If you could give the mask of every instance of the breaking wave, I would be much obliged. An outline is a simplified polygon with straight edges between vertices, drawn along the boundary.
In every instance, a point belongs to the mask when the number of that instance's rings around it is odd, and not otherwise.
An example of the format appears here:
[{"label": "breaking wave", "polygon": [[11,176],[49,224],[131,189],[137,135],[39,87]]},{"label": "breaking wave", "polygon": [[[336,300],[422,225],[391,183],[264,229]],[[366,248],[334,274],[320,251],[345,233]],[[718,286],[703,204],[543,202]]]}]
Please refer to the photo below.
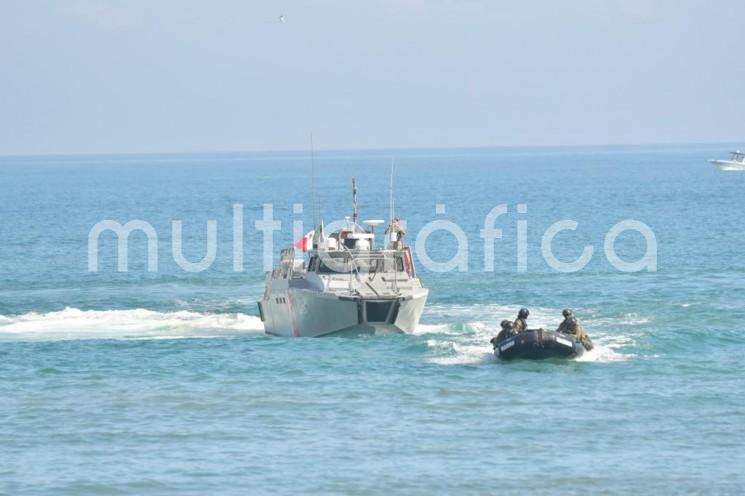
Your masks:
[{"label": "breaking wave", "polygon": [[82,310],[68,307],[61,311],[42,313],[33,312],[15,316],[0,316],[0,340],[41,340],[110,339],[167,339],[227,336],[263,332],[263,327],[259,317],[238,313],[215,314],[189,311],[161,312],[142,309],[126,310]]}]

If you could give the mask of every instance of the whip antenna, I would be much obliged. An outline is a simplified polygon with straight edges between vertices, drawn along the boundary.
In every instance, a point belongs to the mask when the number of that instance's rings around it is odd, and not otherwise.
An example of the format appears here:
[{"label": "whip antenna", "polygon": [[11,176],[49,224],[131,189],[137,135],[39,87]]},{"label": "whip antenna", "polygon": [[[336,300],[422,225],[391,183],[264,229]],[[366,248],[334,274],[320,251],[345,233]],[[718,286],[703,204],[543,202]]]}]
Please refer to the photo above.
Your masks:
[{"label": "whip antenna", "polygon": [[313,221],[314,229],[318,226],[317,221],[318,213],[315,184],[315,155],[313,135],[311,131],[310,136],[311,158],[311,181],[312,199]]},{"label": "whip antenna", "polygon": [[394,183],[394,171],[395,159],[392,158],[391,161],[390,177],[389,196],[389,208],[390,222],[393,223],[395,215],[394,202],[394,195],[393,191]]},{"label": "whip antenna", "polygon": [[353,214],[352,219],[354,224],[356,224],[358,219],[357,195],[357,190],[356,179],[352,177],[352,186],[353,200],[352,204],[353,208]]}]

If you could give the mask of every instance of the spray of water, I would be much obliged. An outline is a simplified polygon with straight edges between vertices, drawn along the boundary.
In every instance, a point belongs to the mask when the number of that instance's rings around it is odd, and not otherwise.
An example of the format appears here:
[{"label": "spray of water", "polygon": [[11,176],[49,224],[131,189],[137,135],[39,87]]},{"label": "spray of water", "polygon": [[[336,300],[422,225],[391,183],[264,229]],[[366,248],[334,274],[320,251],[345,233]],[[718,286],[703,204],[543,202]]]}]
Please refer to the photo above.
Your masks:
[{"label": "spray of water", "polygon": [[[438,323],[425,323],[420,325],[414,333],[428,338],[426,342],[431,352],[429,362],[444,365],[464,365],[486,363],[496,360],[493,354],[492,345],[488,342],[499,332],[499,322],[504,319],[513,319],[520,307],[500,305],[482,305],[464,306],[442,305],[429,308],[426,317]],[[634,345],[634,332],[628,328],[648,323],[650,319],[637,315],[625,315],[621,319],[601,318],[589,318],[584,320],[585,326],[592,336],[596,348],[575,360],[583,362],[604,362],[625,361],[634,356],[626,351]],[[545,308],[531,308],[530,325],[535,328],[556,329],[562,309]]]}]

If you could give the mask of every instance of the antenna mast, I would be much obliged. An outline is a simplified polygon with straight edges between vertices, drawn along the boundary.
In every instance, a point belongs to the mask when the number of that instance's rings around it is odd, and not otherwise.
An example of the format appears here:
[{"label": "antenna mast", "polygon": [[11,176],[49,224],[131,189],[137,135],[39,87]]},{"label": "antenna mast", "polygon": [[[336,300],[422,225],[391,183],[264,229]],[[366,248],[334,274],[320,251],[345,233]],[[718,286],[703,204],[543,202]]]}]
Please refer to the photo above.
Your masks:
[{"label": "antenna mast", "polygon": [[393,186],[394,176],[394,169],[395,159],[392,158],[391,161],[390,182],[389,193],[389,208],[390,222],[393,223],[395,215],[394,202]]},{"label": "antenna mast", "polygon": [[311,157],[311,182],[312,198],[313,220],[314,230],[317,226],[317,204],[315,184],[315,156],[313,134],[311,131],[310,135]]},{"label": "antenna mast", "polygon": [[356,179],[352,177],[352,181],[353,203],[352,202],[353,209],[353,214],[352,219],[354,224],[358,223],[357,222],[358,217],[357,198],[357,190]]}]

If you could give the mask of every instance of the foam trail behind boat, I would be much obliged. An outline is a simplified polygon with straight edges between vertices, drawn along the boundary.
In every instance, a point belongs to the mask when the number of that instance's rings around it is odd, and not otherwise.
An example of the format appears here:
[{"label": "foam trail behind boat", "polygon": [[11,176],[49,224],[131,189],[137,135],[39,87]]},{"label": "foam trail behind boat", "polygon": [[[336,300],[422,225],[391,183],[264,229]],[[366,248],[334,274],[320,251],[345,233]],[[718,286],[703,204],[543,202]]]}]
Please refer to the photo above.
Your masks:
[{"label": "foam trail behind boat", "polygon": [[45,313],[30,313],[12,316],[0,316],[0,340],[7,341],[98,339],[165,339],[224,336],[230,335],[264,333],[259,317],[239,313],[219,314],[194,312],[190,311],[160,312],[142,309],[126,310],[82,310],[68,307],[61,311]]}]

